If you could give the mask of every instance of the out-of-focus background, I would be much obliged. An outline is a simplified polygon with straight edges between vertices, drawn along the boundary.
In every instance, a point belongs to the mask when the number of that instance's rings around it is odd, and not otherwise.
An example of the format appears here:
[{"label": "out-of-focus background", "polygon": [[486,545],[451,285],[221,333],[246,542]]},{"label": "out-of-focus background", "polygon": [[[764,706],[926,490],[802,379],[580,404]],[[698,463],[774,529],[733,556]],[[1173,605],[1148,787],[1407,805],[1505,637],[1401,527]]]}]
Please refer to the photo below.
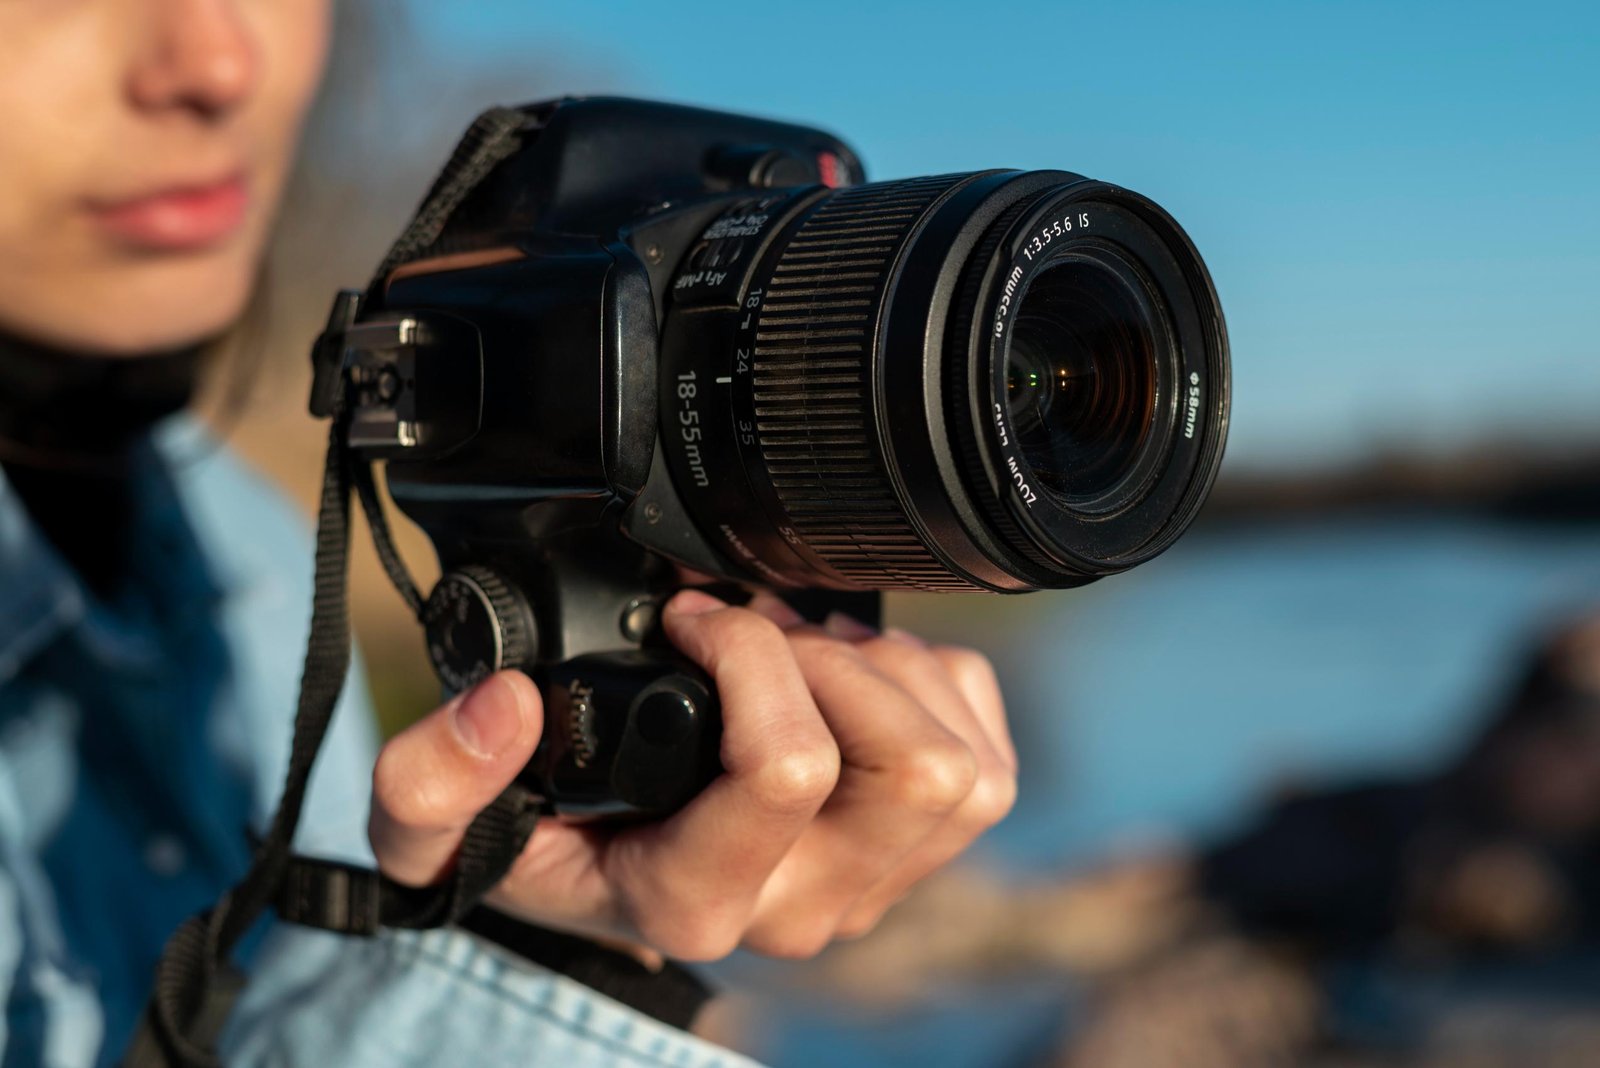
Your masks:
[{"label": "out-of-focus background", "polygon": [[[1229,321],[1236,370],[1232,442],[1216,496],[1195,531],[1161,560],[1087,590],[1022,598],[892,598],[896,622],[987,651],[1002,677],[1024,761],[1019,807],[960,870],[917,893],[875,934],[802,965],[736,960],[720,976],[737,991],[708,1023],[719,1037],[780,1066],[1600,1064],[1600,626],[1600,523],[1600,7],[1577,3],[1119,4],[823,0],[804,5],[343,2],[337,53],[273,265],[263,356],[242,415],[223,411],[233,442],[304,501],[313,496],[323,432],[303,415],[305,352],[336,286],[362,283],[464,126],[487,103],[615,91],[826,125],[857,145],[875,178],[999,166],[1067,168],[1130,186],[1159,200],[1184,224],[1211,266]],[[428,709],[435,691],[416,632],[364,553],[358,626],[387,725]],[[426,574],[426,544],[411,537],[408,557]]]}]

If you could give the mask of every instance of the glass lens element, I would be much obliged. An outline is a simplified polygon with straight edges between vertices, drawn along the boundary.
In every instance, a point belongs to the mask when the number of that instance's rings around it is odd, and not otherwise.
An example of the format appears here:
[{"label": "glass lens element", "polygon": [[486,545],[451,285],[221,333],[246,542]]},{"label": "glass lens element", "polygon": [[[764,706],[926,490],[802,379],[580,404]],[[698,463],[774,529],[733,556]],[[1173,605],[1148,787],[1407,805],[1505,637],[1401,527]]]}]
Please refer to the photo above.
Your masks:
[{"label": "glass lens element", "polygon": [[1031,282],[1021,300],[1007,354],[1005,378],[1011,428],[1035,476],[1047,488],[1067,500],[1093,500],[1114,489],[1133,468],[1152,425],[1157,379],[1156,335],[1148,306],[1121,276],[1094,259],[1073,256],[1042,270]]}]

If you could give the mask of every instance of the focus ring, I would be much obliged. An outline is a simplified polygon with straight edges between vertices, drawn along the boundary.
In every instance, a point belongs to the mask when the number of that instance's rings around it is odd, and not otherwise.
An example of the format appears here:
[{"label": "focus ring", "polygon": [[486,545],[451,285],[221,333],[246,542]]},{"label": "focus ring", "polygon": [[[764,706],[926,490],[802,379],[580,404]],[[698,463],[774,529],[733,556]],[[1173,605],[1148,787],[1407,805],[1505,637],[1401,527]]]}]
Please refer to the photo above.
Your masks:
[{"label": "focus ring", "polygon": [[867,185],[835,193],[803,221],[778,258],[761,306],[752,353],[754,413],[762,460],[788,524],[812,552],[849,582],[879,588],[954,590],[975,588],[932,554],[912,524],[887,472],[873,417],[873,354],[893,268],[919,221],[941,196],[967,176],[953,175]]}]

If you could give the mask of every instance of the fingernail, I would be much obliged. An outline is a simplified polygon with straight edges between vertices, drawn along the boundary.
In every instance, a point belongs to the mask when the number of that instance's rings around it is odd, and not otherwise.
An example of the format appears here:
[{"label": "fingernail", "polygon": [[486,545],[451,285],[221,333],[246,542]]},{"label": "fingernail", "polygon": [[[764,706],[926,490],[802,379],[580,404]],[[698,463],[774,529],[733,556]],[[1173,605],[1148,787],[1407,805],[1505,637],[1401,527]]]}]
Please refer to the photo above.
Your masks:
[{"label": "fingernail", "polygon": [[887,638],[926,649],[928,643],[916,634],[895,626],[890,626],[884,630],[883,635]]},{"label": "fingernail", "polygon": [[823,630],[833,637],[845,640],[861,640],[876,636],[877,631],[851,616],[840,611],[832,611],[823,620]]},{"label": "fingernail", "polygon": [[666,611],[672,614],[686,616],[699,616],[718,609],[727,607],[726,603],[713,596],[694,589],[686,589],[677,593],[667,604]]},{"label": "fingernail", "polygon": [[455,732],[466,747],[480,757],[491,758],[502,753],[515,742],[522,732],[524,714],[521,697],[509,681],[498,676],[491,676],[468,693],[454,705],[451,716]]}]

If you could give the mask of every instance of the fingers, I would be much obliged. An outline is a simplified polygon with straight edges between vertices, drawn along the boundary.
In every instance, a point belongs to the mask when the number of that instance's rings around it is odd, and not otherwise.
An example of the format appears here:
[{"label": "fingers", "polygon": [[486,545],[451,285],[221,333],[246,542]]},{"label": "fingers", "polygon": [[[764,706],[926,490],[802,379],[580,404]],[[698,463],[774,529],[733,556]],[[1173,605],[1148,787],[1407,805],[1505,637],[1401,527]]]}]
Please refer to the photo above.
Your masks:
[{"label": "fingers", "polygon": [[712,675],[725,714],[721,754],[725,773],[680,812],[662,823],[632,828],[616,837],[605,855],[606,875],[616,886],[632,924],[646,941],[670,955],[686,959],[716,959],[733,950],[747,927],[762,886],[809,825],[834,788],[839,772],[839,749],[818,710],[782,631],[774,622],[749,609],[734,608],[692,589],[679,594],[665,607],[663,625],[674,646]]},{"label": "fingers", "polygon": [[1014,802],[1016,758],[993,669],[980,653],[956,647],[931,647],[911,634],[892,629],[882,634],[846,616],[834,614],[820,628],[801,625],[792,608],[764,593],[749,605],[786,629],[798,663],[841,750],[843,771],[834,794],[765,887],[745,945],[776,956],[812,956],[833,937],[863,934],[918,881],[951,860],[1008,812]]},{"label": "fingers", "polygon": [[[977,773],[968,791],[931,832],[883,878],[859,898],[839,924],[838,935],[849,938],[869,931],[890,907],[919,882],[966,850],[978,837],[1005,817],[1016,800],[1016,759],[997,685],[989,689],[983,685],[985,674],[992,680],[993,672],[985,658],[972,650],[949,648],[936,650],[904,631],[890,630],[881,635],[863,638],[857,646],[878,670],[896,682],[970,749]],[[968,698],[951,667],[964,671],[977,702]]]},{"label": "fingers", "polygon": [[523,674],[507,670],[489,678],[391,739],[381,752],[375,767],[369,834],[380,868],[393,879],[411,885],[424,885],[438,880],[451,865],[463,833],[474,817],[499,795],[531,757],[542,729],[542,705],[536,686]]},{"label": "fingers", "polygon": [[746,607],[770,620],[782,629],[786,631],[804,623],[803,617],[790,604],[771,592],[764,590],[758,590],[752,596]]},{"label": "fingers", "polygon": [[963,697],[997,753],[1014,774],[1018,765],[1017,754],[1004,709],[1004,701],[994,668],[987,657],[973,649],[946,645],[931,646],[930,650]]},{"label": "fingers", "polygon": [[[759,952],[809,957],[836,936],[862,933],[915,882],[959,852],[1010,808],[1016,762],[993,672],[978,653],[930,646],[908,635],[876,632],[838,616],[813,628],[774,595],[757,593],[747,608],[734,608],[700,591],[687,590],[668,602],[661,621],[669,640],[713,678],[723,708],[722,775],[680,812],[663,822],[622,827],[551,823],[539,830],[490,900],[514,913],[584,933],[640,940],[670,956],[693,960],[719,959],[742,942]],[[528,760],[539,731],[538,695],[521,676],[498,677],[390,742],[379,762],[372,835],[386,871],[407,883],[432,882],[448,867],[465,828]]]},{"label": "fingers", "polygon": [[885,878],[965,801],[976,783],[977,764],[970,747],[900,685],[877,670],[858,644],[837,639],[817,627],[792,629],[789,640],[806,681],[841,751],[842,767],[838,786],[816,819],[765,886],[745,942],[752,950],[778,956],[804,957],[816,954],[834,937],[840,919],[855,902]]}]

